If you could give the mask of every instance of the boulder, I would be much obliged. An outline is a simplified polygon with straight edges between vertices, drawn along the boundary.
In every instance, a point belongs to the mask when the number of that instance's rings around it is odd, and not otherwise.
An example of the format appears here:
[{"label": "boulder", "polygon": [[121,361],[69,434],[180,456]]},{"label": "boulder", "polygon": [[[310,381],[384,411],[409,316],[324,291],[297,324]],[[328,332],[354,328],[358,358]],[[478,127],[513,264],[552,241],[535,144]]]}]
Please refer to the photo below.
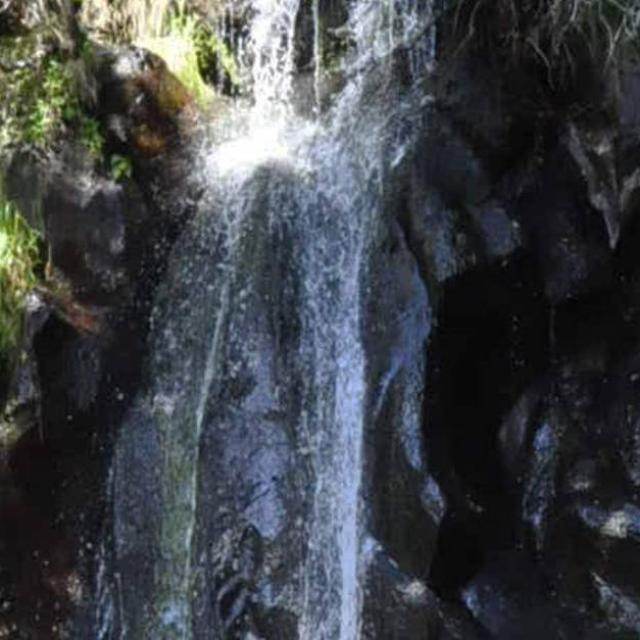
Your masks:
[{"label": "boulder", "polygon": [[194,100],[182,84],[168,69],[165,62],[158,56],[145,50],[132,47],[126,47],[118,50],[106,49],[99,52],[97,78],[99,89],[98,98],[101,114],[114,145],[125,145],[136,155],[142,158],[152,158],[174,151],[184,139],[184,129],[193,126],[197,112]]}]

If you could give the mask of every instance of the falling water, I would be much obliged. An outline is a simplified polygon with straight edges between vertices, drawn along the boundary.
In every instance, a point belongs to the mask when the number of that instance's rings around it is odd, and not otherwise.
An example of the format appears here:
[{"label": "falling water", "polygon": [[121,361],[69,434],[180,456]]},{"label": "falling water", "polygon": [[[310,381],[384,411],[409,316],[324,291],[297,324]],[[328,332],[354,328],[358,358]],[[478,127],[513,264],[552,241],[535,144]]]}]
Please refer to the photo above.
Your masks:
[{"label": "falling water", "polygon": [[[352,5],[348,26],[352,46],[342,62],[343,86],[328,111],[312,119],[298,116],[293,82],[296,15],[301,9],[299,0],[255,0],[248,48],[254,97],[250,107],[240,107],[212,131],[212,141],[202,146],[200,176],[207,189],[200,213],[175,247],[167,282],[161,289],[154,314],[147,391],[141,395],[123,433],[141,429],[139,415],[151,415],[159,460],[152,473],[162,503],[145,519],[153,548],[144,554],[155,556],[150,582],[114,597],[121,619],[118,637],[163,639],[205,637],[194,632],[194,610],[201,619],[210,607],[201,594],[213,590],[214,577],[203,578],[206,562],[218,566],[226,540],[237,525],[230,518],[248,475],[269,467],[269,482],[285,466],[298,495],[294,522],[279,523],[282,502],[278,486],[243,510],[254,518],[251,526],[275,547],[286,538],[299,565],[270,597],[276,606],[295,612],[299,640],[356,640],[361,637],[361,577],[366,514],[362,502],[365,463],[363,441],[368,402],[367,360],[362,337],[368,261],[383,211],[384,177],[410,147],[412,126],[424,94],[409,87],[403,100],[390,103],[396,52],[406,48],[412,73],[419,80],[432,55],[432,38],[426,37],[430,3],[359,0]],[[249,424],[256,440],[269,430],[295,447],[295,461],[282,462],[266,447],[246,441],[243,457],[257,459],[229,490],[217,487],[217,507],[205,508],[202,492],[208,477],[247,462],[229,462],[234,443],[243,439]],[[129,542],[137,500],[129,483],[126,453],[115,456],[115,552],[124,558],[136,544]],[[268,319],[286,313],[295,327],[295,353],[288,370],[280,371]],[[286,243],[291,243],[283,276],[284,302],[273,299],[280,283],[264,283],[260,273],[265,259],[275,261]],[[206,637],[225,638],[231,623],[240,624],[240,604],[211,615]],[[144,611],[128,600],[149,587]],[[318,3],[313,3],[316,39],[320,32]],[[252,391],[235,391],[250,379]],[[209,441],[216,460],[205,459]],[[321,68],[314,69],[317,96]]]}]

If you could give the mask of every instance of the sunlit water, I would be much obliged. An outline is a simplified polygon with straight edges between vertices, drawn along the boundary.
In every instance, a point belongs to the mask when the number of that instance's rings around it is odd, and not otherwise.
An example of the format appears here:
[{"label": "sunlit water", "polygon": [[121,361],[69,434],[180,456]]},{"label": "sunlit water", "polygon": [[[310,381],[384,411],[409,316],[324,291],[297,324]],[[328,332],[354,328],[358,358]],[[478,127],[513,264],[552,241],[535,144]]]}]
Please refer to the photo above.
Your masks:
[{"label": "sunlit water", "polygon": [[[139,405],[150,406],[158,425],[164,459],[161,477],[163,508],[151,619],[147,624],[148,638],[192,638],[192,598],[198,569],[195,555],[201,442],[210,404],[227,382],[222,373],[250,367],[257,378],[269,364],[261,361],[252,340],[243,336],[246,309],[253,295],[243,276],[247,268],[247,239],[260,215],[271,229],[286,224],[300,240],[290,266],[301,284],[297,314],[300,319],[299,356],[303,410],[294,429],[300,441],[300,463],[308,468],[310,503],[300,537],[305,543],[304,564],[283,597],[289,609],[297,613],[299,640],[357,640],[361,635],[363,549],[366,514],[362,504],[364,423],[366,419],[367,365],[362,336],[364,293],[370,239],[375,233],[382,205],[381,195],[385,173],[399,163],[411,143],[412,118],[422,92],[409,90],[404,103],[385,104],[386,86],[393,81],[393,54],[405,46],[415,78],[423,75],[433,56],[431,39],[424,36],[430,14],[428,1],[359,0],[353,3],[348,26],[352,46],[343,61],[344,86],[323,115],[296,116],[294,83],[294,29],[300,0],[253,0],[253,19],[245,53],[253,89],[253,100],[213,127],[211,141],[203,144],[196,170],[206,189],[202,211],[194,224],[193,241],[178,243],[174,271],[184,276],[174,300],[168,286],[154,314],[150,389]],[[205,244],[218,246],[216,264],[198,262],[197,237]],[[290,187],[283,190],[268,172],[286,175]],[[131,637],[126,620],[120,624],[121,637]],[[237,368],[229,359],[237,342]],[[211,638],[226,637],[220,629],[211,631]],[[267,402],[261,398],[259,384],[255,403]],[[103,607],[110,612],[115,608],[111,600]],[[103,609],[100,625],[106,629]]]}]

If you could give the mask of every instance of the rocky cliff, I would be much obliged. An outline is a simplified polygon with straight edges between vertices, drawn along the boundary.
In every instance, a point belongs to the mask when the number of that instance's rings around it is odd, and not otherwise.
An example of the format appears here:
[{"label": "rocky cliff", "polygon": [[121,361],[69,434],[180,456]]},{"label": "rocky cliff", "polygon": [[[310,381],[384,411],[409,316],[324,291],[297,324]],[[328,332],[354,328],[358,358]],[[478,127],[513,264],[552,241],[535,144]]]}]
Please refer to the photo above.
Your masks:
[{"label": "rocky cliff", "polygon": [[[217,35],[201,52],[199,71],[216,98],[203,105],[158,55],[130,43],[147,18],[141,3],[124,3],[118,15],[98,3],[0,6],[0,72],[15,85],[25,66],[47,82],[51,59],[73,71],[73,93],[53,89],[43,98],[65,98],[55,123],[19,111],[31,98],[12,92],[4,126],[14,126],[3,150],[3,191],[40,235],[36,286],[25,296],[21,337],[1,386],[4,402],[0,433],[0,638],[162,638],[149,603],[161,598],[153,581],[167,568],[166,507],[189,472],[197,476],[193,578],[188,576],[191,638],[350,639],[342,616],[338,632],[310,631],[299,621],[325,611],[295,606],[291,586],[314,545],[308,522],[350,514],[313,500],[314,477],[325,488],[354,458],[341,458],[330,443],[319,452],[337,464],[324,475],[300,425],[324,425],[319,399],[334,403],[333,422],[343,420],[340,407],[360,391],[349,382],[362,375],[363,469],[355,489],[366,515],[360,636],[377,640],[444,638],[635,638],[640,628],[640,259],[640,122],[639,11],[634,2],[427,2],[411,3],[416,23],[355,86],[353,17],[363,2],[293,2],[291,54],[292,110],[301,121],[342,118],[341,104],[352,105],[355,150],[380,151],[381,164],[358,157],[375,189],[357,191],[346,207],[333,190],[311,199],[307,184],[319,175],[341,184],[342,146],[332,171],[309,155],[310,172],[296,173],[280,158],[263,163],[237,194],[248,212],[238,228],[239,248],[229,259],[218,229],[197,221],[203,209],[221,217],[231,200],[210,199],[197,170],[204,130],[254,93],[256,59],[242,60],[238,51],[250,50],[256,2],[225,9],[218,3],[188,3],[190,14]],[[202,366],[208,389],[199,402],[199,431],[169,432],[161,420],[175,410],[156,400]],[[302,276],[329,255],[349,274],[356,247],[367,265],[350,280]],[[219,384],[202,358],[220,324],[227,333]],[[330,578],[310,573],[321,604],[335,610]],[[342,220],[361,211],[378,211],[375,225],[354,227]],[[306,207],[340,215],[329,225],[323,216],[295,220]],[[359,347],[334,335],[333,315],[341,331],[360,335]],[[294,213],[271,224],[264,221],[285,202]],[[356,301],[361,313],[354,318],[334,301]],[[367,147],[364,122],[385,144]],[[181,349],[160,352],[170,337]],[[320,349],[332,351],[325,363],[316,359]]]}]

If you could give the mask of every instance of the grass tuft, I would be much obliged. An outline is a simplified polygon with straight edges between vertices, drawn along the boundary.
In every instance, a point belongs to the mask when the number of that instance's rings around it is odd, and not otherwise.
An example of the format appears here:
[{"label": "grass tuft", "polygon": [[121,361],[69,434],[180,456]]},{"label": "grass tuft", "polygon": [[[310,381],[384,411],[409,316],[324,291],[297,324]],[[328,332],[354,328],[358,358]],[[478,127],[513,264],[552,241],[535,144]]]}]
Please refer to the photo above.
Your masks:
[{"label": "grass tuft", "polygon": [[550,85],[560,84],[571,75],[575,75],[578,62],[587,58],[604,74],[622,60],[640,54],[640,2],[636,0],[455,0],[453,26],[457,48],[480,44],[486,51],[496,52],[515,68],[531,62],[545,65]]},{"label": "grass tuft", "polygon": [[206,108],[213,100],[215,95],[212,88],[203,78],[203,70],[217,69],[221,82],[226,79],[231,86],[236,88],[241,84],[236,60],[230,48],[200,16],[183,9],[179,9],[172,14],[168,14],[162,34],[156,37],[146,37],[138,40],[136,44],[151,51],[162,58],[170,69],[181,81],[199,103]]},{"label": "grass tuft", "polygon": [[26,295],[38,282],[36,272],[39,261],[39,234],[28,225],[15,206],[0,196],[0,368],[6,369],[19,342]]}]

